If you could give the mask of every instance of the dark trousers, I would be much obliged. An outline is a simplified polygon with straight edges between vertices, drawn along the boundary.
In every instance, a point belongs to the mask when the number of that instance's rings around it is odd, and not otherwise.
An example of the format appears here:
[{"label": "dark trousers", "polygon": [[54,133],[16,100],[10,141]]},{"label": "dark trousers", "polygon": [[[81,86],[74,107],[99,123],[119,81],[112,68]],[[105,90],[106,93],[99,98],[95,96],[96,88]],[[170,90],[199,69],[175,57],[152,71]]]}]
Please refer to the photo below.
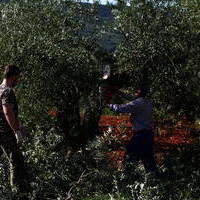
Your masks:
[{"label": "dark trousers", "polygon": [[126,170],[133,170],[132,165],[133,164],[137,161],[141,160],[143,163],[146,172],[152,172],[157,170],[156,163],[154,159],[153,145],[154,141],[154,135],[153,131],[149,130],[143,130],[145,131],[141,131],[134,133],[134,134],[126,148],[126,152],[124,158],[125,171]]},{"label": "dark trousers", "polygon": [[27,171],[24,162],[24,158],[17,145],[16,139],[13,132],[3,133],[1,131],[0,136],[0,155],[4,154],[5,158],[8,160],[10,167],[10,182],[11,186],[12,186],[16,185],[18,188],[20,193],[21,192],[27,192],[27,190],[31,189],[29,188],[29,184],[27,182]]}]

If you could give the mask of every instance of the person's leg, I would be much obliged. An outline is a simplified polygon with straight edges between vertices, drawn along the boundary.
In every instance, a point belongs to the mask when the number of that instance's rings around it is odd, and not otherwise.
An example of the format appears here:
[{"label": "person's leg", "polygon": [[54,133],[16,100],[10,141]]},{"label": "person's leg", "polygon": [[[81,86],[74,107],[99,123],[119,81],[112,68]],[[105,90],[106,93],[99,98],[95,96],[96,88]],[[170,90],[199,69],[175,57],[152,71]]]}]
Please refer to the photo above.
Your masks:
[{"label": "person's leg", "polygon": [[5,155],[9,162],[10,168],[10,183],[12,188],[15,184],[18,188],[20,193],[21,192],[29,192],[30,190],[30,185],[27,180],[28,180],[27,174],[27,170],[25,166],[24,159],[22,154],[19,150],[14,135],[11,135],[14,133],[9,133],[8,135],[7,133],[0,138],[2,138],[1,147]]},{"label": "person's leg", "polygon": [[154,155],[152,154],[148,154],[150,155],[145,155],[147,156],[143,158],[142,161],[144,165],[146,172],[156,172],[158,169],[156,165],[155,158],[154,160]]},{"label": "person's leg", "polygon": [[150,172],[156,172],[157,170],[156,161],[155,163],[154,154],[153,148],[154,142],[154,133],[152,132],[146,132],[148,133],[144,133],[143,136],[142,149],[143,149],[141,154],[141,158],[144,165],[144,167],[147,173]]},{"label": "person's leg", "polygon": [[129,174],[132,171],[134,171],[136,163],[136,160],[137,162],[139,158],[138,154],[138,150],[140,145],[139,138],[134,135],[131,139],[126,148],[126,152],[125,153],[123,162],[124,168],[125,173]]}]

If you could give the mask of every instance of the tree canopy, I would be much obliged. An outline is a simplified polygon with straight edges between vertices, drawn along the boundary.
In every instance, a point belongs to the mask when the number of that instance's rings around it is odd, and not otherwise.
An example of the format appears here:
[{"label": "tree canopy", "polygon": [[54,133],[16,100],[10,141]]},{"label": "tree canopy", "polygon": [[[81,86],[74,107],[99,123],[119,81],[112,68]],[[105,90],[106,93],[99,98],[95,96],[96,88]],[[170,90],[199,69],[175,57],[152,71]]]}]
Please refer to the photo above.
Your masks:
[{"label": "tree canopy", "polygon": [[191,116],[189,118],[199,117],[199,74],[199,61],[200,57],[199,50],[199,13],[199,3],[195,1],[189,5],[183,4],[179,1],[147,1],[131,1],[129,6],[124,6],[114,10],[116,26],[115,27],[123,36],[123,41],[115,53],[117,63],[116,72],[119,73],[126,71],[130,76],[130,80],[128,80],[133,87],[139,82],[142,82],[150,88],[151,97],[154,101],[157,114],[166,115],[166,113]]},{"label": "tree canopy", "polygon": [[[19,90],[21,103],[23,112],[29,113],[29,117],[40,118],[42,112],[42,118],[51,109],[57,106],[61,110],[73,103],[79,94],[75,94],[76,88],[81,92],[83,96],[87,96],[90,92],[97,81],[99,74],[99,67],[93,52],[92,45],[89,44],[77,34],[83,24],[80,23],[80,20],[75,20],[79,12],[83,12],[78,4],[68,1],[27,1],[22,0],[18,1],[12,1],[5,3],[1,3],[1,26],[0,47],[2,51],[1,58],[1,65],[9,63],[16,63],[23,69],[23,81]],[[90,14],[90,10],[88,8],[85,15]]]}]

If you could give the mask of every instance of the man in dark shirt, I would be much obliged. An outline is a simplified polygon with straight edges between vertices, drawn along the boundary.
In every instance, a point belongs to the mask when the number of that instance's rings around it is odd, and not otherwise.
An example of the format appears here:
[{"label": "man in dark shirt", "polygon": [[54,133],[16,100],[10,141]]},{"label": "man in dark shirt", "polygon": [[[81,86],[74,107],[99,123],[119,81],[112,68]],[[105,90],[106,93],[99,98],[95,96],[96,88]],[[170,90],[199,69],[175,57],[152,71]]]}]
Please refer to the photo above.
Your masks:
[{"label": "man in dark shirt", "polygon": [[18,145],[22,140],[23,130],[20,126],[18,119],[18,107],[15,94],[13,88],[17,85],[20,74],[20,71],[18,67],[14,65],[9,65],[5,67],[3,83],[0,86],[0,148],[0,154],[6,154],[9,161],[10,167],[10,181],[11,187],[17,186],[20,193],[21,192],[27,192],[29,185],[26,180],[26,170],[23,156],[18,147]]}]

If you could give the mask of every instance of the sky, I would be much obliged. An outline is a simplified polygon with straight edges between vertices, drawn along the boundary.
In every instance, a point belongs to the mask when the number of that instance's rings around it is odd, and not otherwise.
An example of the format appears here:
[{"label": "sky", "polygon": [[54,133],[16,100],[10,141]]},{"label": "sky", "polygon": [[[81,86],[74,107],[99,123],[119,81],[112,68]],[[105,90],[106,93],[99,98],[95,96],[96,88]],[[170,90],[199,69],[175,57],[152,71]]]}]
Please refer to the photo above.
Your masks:
[{"label": "sky", "polygon": [[[108,3],[106,2],[112,3],[110,4],[114,4],[118,1],[116,0],[100,0],[98,1],[101,5],[102,3],[104,5]],[[94,2],[96,1],[94,0],[81,0],[81,2],[95,3]]]}]

